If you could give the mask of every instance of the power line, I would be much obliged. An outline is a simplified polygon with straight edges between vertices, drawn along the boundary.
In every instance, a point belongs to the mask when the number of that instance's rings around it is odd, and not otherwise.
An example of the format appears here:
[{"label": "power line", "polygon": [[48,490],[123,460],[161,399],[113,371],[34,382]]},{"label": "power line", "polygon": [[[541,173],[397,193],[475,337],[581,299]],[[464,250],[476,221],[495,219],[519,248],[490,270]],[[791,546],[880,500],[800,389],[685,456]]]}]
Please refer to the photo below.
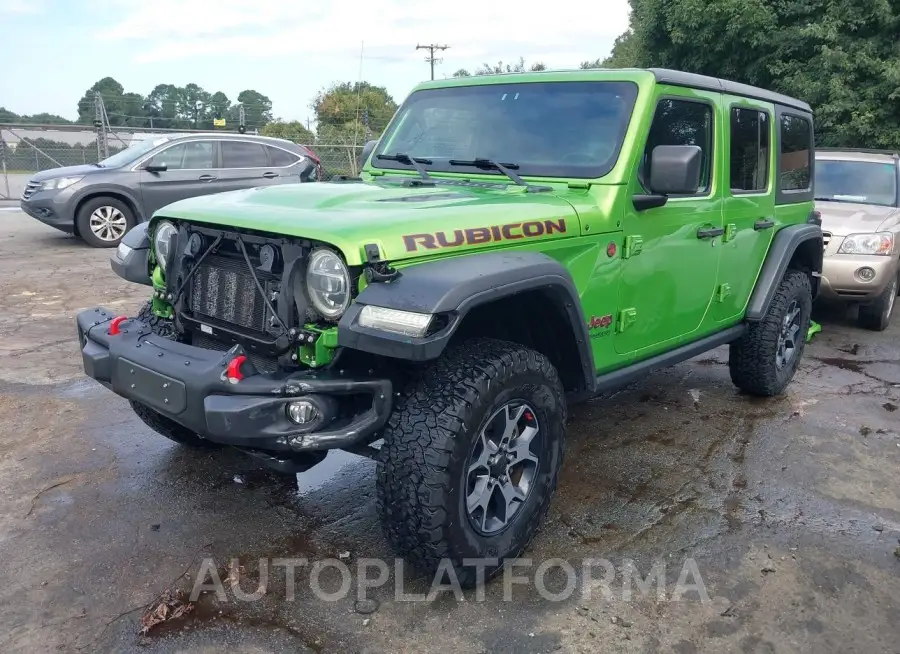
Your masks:
[{"label": "power line", "polygon": [[416,50],[424,49],[429,51],[429,55],[424,60],[430,64],[431,76],[431,80],[434,80],[434,66],[436,62],[439,63],[444,59],[435,57],[435,51],[439,50],[442,51],[447,49],[451,46],[447,45],[430,44],[428,45],[417,45]]}]

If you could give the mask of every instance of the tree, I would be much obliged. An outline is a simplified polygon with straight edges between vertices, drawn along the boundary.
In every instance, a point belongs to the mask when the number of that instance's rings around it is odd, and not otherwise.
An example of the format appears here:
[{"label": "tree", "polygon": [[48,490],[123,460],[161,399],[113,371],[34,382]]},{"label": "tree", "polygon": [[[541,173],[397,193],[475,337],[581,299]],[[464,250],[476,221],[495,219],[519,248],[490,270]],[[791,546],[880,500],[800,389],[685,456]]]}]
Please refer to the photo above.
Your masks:
[{"label": "tree", "polygon": [[900,5],[894,0],[835,0],[825,3],[809,0],[632,0],[631,29],[618,39],[610,59],[632,65],[665,67],[721,77],[778,91],[803,99],[814,107],[818,143],[823,146],[900,148],[900,63],[897,56],[896,36],[900,30]]},{"label": "tree", "polygon": [[[124,86],[111,77],[104,77],[89,88],[78,102],[78,123],[91,124],[95,118],[95,97],[98,92],[102,97],[107,111],[110,115],[110,123],[116,125],[121,124],[118,120],[118,115],[122,115]],[[113,121],[113,115],[116,115],[117,120]]]},{"label": "tree", "polygon": [[272,111],[272,102],[268,97],[254,90],[244,90],[239,93],[237,97],[237,104],[229,110],[229,117],[237,126],[238,122],[240,109],[238,105],[243,105],[244,109],[245,123],[248,130],[260,129],[273,120]]},{"label": "tree", "polygon": [[346,83],[334,83],[331,87],[318,93],[310,107],[315,111],[318,126],[341,126],[347,123],[358,120],[372,132],[379,133],[385,128],[397,109],[397,104],[384,87],[375,86],[367,82]]},{"label": "tree", "polygon": [[264,136],[286,139],[298,144],[307,145],[311,144],[316,140],[311,131],[300,121],[285,121],[278,119],[268,123],[260,130],[260,134]]}]

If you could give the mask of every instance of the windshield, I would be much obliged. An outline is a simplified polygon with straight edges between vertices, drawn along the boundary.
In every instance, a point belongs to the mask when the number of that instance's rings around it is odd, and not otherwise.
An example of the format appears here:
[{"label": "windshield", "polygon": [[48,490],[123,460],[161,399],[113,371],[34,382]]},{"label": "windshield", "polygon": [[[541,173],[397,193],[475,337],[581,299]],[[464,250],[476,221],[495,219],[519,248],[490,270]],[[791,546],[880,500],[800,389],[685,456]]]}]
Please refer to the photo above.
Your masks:
[{"label": "windshield", "polygon": [[838,160],[817,160],[815,170],[815,195],[817,199],[829,201],[850,202],[890,206],[897,206],[897,167],[890,163]]},{"label": "windshield", "polygon": [[[633,82],[588,82],[581,81],[498,84],[442,88],[417,91],[409,97],[381,140],[375,154],[401,154],[431,160],[425,167],[430,171],[464,171],[493,173],[502,176],[500,172],[450,164],[450,160],[465,161],[484,159],[515,166],[519,175],[554,177],[594,178],[606,175],[615,165],[630,118],[638,89]],[[375,158],[376,168],[411,169],[401,162]]]},{"label": "windshield", "polygon": [[99,165],[106,168],[116,168],[121,167],[133,162],[146,153],[158,146],[170,140],[165,137],[151,139],[147,139],[134,144],[119,152],[101,161]]}]

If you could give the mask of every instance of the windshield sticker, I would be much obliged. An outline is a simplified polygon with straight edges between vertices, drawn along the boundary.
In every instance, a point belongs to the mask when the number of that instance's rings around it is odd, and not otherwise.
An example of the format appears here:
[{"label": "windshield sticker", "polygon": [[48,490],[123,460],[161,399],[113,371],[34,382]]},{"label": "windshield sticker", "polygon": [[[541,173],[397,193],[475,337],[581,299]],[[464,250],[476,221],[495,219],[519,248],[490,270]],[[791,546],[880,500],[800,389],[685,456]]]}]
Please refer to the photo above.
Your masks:
[{"label": "windshield sticker", "polygon": [[403,240],[407,251],[411,252],[423,249],[435,249],[465,245],[475,245],[487,243],[537,237],[567,232],[567,225],[564,217],[557,220],[529,221],[522,223],[513,223],[445,232],[425,233],[404,235]]}]

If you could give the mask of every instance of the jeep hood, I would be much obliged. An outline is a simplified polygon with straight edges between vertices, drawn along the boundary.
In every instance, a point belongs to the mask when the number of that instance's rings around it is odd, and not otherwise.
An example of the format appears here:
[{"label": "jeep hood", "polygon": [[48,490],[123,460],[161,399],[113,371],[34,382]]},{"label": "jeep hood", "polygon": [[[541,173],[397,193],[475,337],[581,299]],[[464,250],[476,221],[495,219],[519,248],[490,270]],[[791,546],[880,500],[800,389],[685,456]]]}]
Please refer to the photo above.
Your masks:
[{"label": "jeep hood", "polygon": [[392,261],[462,248],[485,248],[508,242],[517,244],[538,240],[579,236],[580,230],[577,215],[570,203],[551,192],[522,193],[520,187],[498,188],[443,184],[432,187],[406,187],[393,183],[327,182],[270,186],[197,197],[179,201],[160,209],[154,215],[226,227],[234,227],[305,238],[332,244],[342,251],[349,264],[357,265],[365,261],[365,244],[378,244],[384,258]]},{"label": "jeep hood", "polygon": [[900,212],[897,208],[877,205],[826,201],[817,201],[816,208],[821,214],[823,231],[829,232],[835,235],[844,236],[855,233],[869,233],[889,229],[896,225]]}]

